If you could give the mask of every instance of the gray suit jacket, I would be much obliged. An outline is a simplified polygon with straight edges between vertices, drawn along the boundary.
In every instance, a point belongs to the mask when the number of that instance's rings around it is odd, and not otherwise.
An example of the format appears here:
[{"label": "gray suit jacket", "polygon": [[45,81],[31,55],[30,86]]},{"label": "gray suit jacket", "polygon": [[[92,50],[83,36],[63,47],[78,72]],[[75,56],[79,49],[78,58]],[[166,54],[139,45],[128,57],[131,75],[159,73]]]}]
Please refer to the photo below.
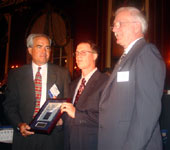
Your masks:
[{"label": "gray suit jacket", "polygon": [[[161,99],[163,91],[164,80],[165,76],[165,66],[161,56],[159,52],[155,46],[151,44],[147,44],[144,39],[140,39],[132,48],[122,62],[118,65],[116,65],[107,84],[102,96],[99,106],[99,125],[98,146],[98,150],[161,150],[162,148],[161,138],[159,124],[159,118],[161,110]],[[118,81],[120,75],[128,78],[123,82]]]},{"label": "gray suit jacket", "polygon": [[[104,89],[105,84],[108,78],[107,74],[103,74],[98,71],[96,71],[91,77],[87,83],[85,87],[85,88],[80,96],[78,101],[76,105],[76,110],[75,117],[73,120],[71,117],[67,116],[65,122],[65,138],[66,136],[65,142],[66,142],[65,146],[67,150],[97,150],[97,144],[98,126],[98,122],[99,102],[101,94]],[[78,78],[77,80],[73,81],[70,87],[70,97],[73,97],[79,80]]]},{"label": "gray suit jacket", "polygon": [[[31,64],[29,65],[25,65],[15,70],[13,70],[9,73],[8,82],[8,86],[6,96],[6,100],[4,101],[4,105],[5,113],[11,124],[14,128],[15,130],[14,135],[14,139],[13,143],[14,149],[40,149],[40,146],[36,146],[38,145],[38,143],[41,145],[42,149],[50,148],[50,146],[54,144],[53,143],[44,145],[41,143],[48,143],[44,141],[46,140],[48,141],[48,136],[36,134],[32,136],[30,136],[26,138],[22,137],[20,133],[16,130],[17,125],[21,122],[24,122],[28,124],[31,122],[34,111],[36,101],[35,96],[34,84],[33,77],[32,65]],[[67,70],[63,68],[49,63],[48,65],[47,80],[47,91],[55,84],[56,84],[60,92],[60,93],[57,98],[61,98],[68,97],[68,85],[70,81],[70,77],[68,72]],[[49,98],[48,93],[47,94],[47,98]],[[52,140],[50,139],[49,139],[50,142]]]}]

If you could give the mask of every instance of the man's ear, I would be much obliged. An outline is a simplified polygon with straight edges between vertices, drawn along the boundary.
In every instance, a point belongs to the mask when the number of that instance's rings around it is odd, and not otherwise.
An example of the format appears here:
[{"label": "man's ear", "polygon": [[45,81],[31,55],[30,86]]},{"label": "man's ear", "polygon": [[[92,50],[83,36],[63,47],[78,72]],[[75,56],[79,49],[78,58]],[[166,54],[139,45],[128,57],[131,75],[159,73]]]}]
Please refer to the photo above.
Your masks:
[{"label": "man's ear", "polygon": [[96,61],[98,57],[98,54],[97,53],[93,54],[94,56],[94,60]]},{"label": "man's ear", "polygon": [[137,33],[141,32],[142,28],[140,23],[136,23],[135,26],[135,30],[134,28],[135,32],[136,33]]},{"label": "man's ear", "polygon": [[28,50],[29,54],[32,55],[32,48],[29,47]]}]

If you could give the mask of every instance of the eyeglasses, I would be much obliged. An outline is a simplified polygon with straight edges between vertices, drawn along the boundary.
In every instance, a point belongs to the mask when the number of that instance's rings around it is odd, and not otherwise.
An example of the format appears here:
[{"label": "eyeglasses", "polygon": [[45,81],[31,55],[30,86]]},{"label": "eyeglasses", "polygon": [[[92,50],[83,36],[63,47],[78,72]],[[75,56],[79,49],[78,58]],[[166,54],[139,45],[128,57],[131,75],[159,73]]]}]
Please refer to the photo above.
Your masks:
[{"label": "eyeglasses", "polygon": [[86,56],[88,52],[89,53],[97,53],[93,51],[79,51],[81,52],[77,51],[73,53],[74,56],[78,56],[78,55],[82,56]]},{"label": "eyeglasses", "polygon": [[121,21],[123,22],[120,21],[119,22],[115,22],[111,27],[111,29],[112,31],[114,27],[115,28],[119,29],[122,25],[122,24],[129,23],[138,23],[135,21],[129,22],[125,22]]}]

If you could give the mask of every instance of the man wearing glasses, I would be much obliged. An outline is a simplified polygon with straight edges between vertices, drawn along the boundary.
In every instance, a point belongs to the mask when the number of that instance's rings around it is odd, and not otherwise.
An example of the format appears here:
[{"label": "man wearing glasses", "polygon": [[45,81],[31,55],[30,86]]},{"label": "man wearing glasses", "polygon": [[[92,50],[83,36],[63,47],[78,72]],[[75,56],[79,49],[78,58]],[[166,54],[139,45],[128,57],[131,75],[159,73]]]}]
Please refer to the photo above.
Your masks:
[{"label": "man wearing glasses", "polygon": [[161,99],[163,91],[164,80],[165,76],[165,65],[161,56],[157,48],[153,45],[146,42],[144,38],[144,35],[147,29],[147,23],[145,18],[139,10],[133,7],[122,7],[117,10],[115,14],[115,19],[113,25],[112,31],[114,32],[116,38],[116,42],[124,48],[124,52],[114,69],[110,77],[102,94],[99,106],[99,131],[98,150],[161,150],[162,146],[160,130],[159,123],[159,118],[161,110]]},{"label": "man wearing glasses", "polygon": [[73,99],[72,100],[72,104],[70,103],[64,103],[61,107],[62,112],[66,112],[67,114],[66,118],[65,119],[65,129],[66,135],[65,133],[67,139],[65,139],[66,143],[66,145],[65,143],[66,149],[73,150],[97,150],[98,127],[98,120],[99,104],[100,96],[104,88],[105,83],[108,78],[109,77],[105,74],[100,73],[98,69],[96,67],[96,62],[98,55],[98,51],[96,45],[93,43],[88,41],[86,42],[81,42],[77,47],[75,54],[77,66],[80,68],[82,73],[80,78],[77,79],[71,83],[70,90],[70,95]]}]

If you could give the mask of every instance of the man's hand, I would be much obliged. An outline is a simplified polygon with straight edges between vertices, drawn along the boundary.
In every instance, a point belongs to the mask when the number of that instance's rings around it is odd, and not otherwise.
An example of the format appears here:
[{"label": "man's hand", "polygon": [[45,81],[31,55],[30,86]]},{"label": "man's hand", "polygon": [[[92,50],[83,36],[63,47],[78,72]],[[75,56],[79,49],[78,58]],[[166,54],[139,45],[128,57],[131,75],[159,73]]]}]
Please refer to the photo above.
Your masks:
[{"label": "man's hand", "polygon": [[75,118],[75,112],[76,110],[72,103],[66,103],[68,102],[64,103],[61,105],[61,112],[64,113],[62,112],[67,112],[67,113],[71,118]]},{"label": "man's hand", "polygon": [[63,120],[60,118],[57,123],[56,126],[60,126],[63,125]]},{"label": "man's hand", "polygon": [[26,137],[27,136],[32,135],[35,133],[28,130],[30,130],[31,129],[29,125],[25,123],[19,123],[18,126],[19,130],[22,135],[22,136]]}]

